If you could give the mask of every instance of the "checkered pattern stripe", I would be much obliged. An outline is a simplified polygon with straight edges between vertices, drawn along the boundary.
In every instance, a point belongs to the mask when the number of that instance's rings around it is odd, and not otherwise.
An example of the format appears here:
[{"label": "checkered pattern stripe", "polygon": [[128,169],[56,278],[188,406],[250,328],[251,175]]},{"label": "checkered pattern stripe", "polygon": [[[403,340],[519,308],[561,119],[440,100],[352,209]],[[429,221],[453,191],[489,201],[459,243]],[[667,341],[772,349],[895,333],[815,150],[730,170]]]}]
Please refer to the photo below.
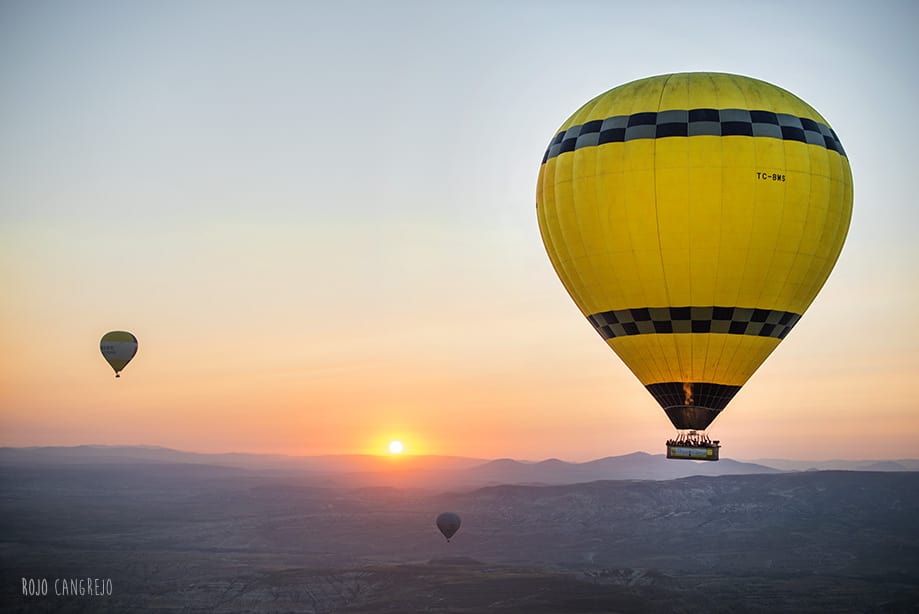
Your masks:
[{"label": "checkered pattern stripe", "polygon": [[640,113],[610,117],[602,120],[594,120],[562,130],[551,141],[543,159],[543,163],[563,153],[614,142],[625,142],[633,140],[706,135],[717,136],[731,136],[735,135],[773,138],[803,142],[820,146],[847,156],[835,132],[828,126],[807,118],[761,110],[727,109],[692,109]]},{"label": "checkered pattern stripe", "polygon": [[622,336],[656,333],[716,333],[748,335],[783,339],[802,316],[791,312],[751,308],[711,306],[707,307],[681,307],[643,308],[615,310],[589,315],[588,319],[600,335],[606,340]]},{"label": "checkered pattern stripe", "polygon": [[713,410],[723,410],[742,387],[702,382],[664,382],[647,385],[646,388],[660,405],[663,409],[694,407]]}]

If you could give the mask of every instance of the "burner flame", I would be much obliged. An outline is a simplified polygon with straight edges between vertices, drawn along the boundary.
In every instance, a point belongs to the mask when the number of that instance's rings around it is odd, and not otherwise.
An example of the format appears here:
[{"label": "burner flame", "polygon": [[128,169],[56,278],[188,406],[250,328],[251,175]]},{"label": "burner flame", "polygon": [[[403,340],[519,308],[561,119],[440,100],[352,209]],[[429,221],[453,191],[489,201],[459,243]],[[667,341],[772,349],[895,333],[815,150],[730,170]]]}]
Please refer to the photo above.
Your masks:
[{"label": "burner flame", "polygon": [[692,382],[683,382],[684,400],[684,405],[690,406],[693,405],[693,401]]}]

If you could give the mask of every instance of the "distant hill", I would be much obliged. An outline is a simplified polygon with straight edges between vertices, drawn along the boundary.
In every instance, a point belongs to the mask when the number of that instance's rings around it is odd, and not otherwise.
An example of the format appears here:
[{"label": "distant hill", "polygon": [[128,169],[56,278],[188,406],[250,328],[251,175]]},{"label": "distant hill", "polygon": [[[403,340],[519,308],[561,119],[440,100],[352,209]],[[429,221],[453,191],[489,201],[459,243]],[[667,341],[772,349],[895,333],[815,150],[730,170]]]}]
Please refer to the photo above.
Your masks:
[{"label": "distant hill", "polygon": [[230,468],[258,475],[295,476],[309,485],[327,486],[418,488],[443,491],[504,484],[556,485],[608,480],[670,480],[693,476],[715,476],[776,473],[784,471],[821,470],[902,471],[919,470],[919,460],[877,461],[837,461],[815,462],[771,459],[752,463],[723,458],[717,462],[667,460],[664,455],[655,455],[639,452],[578,463],[549,459],[538,462],[520,461],[506,458],[494,460],[434,455],[404,456],[348,455],[296,456],[232,453],[208,454],[188,452],[153,446],[103,446],[85,445],[69,447],[0,448],[0,466],[20,465],[47,466],[176,464]]},{"label": "distant hill", "polygon": [[98,464],[130,462],[169,463],[190,463],[236,467],[251,470],[290,470],[337,473],[373,471],[396,468],[410,469],[422,466],[426,469],[446,470],[460,470],[483,463],[485,459],[430,455],[419,456],[337,455],[297,456],[239,453],[199,453],[182,451],[158,446],[127,446],[82,445],[65,447],[0,447],[0,464],[25,462],[37,464],[80,463]]},{"label": "distant hill", "polygon": [[861,471],[919,471],[919,459],[904,459],[879,461],[875,460],[847,460],[807,461],[780,459],[756,459],[751,462],[776,468],[785,471],[832,470]]},{"label": "distant hill", "polygon": [[564,484],[615,479],[666,480],[697,475],[709,476],[766,473],[779,473],[778,469],[767,466],[724,459],[717,462],[697,461],[670,461],[663,455],[651,455],[641,451],[625,455],[605,458],[582,463],[570,463],[555,459],[534,463],[524,463],[508,459],[495,460],[466,470],[464,476],[470,483],[483,484]]}]

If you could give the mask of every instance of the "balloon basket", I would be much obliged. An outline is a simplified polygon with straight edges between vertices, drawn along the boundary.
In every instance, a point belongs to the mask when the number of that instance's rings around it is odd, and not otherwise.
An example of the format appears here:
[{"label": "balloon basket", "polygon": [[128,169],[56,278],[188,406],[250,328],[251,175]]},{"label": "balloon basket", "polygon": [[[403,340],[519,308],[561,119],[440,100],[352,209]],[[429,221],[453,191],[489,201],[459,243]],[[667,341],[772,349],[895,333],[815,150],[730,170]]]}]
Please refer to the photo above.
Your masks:
[{"label": "balloon basket", "polygon": [[666,442],[668,459],[718,461],[719,457],[720,444],[718,440],[710,440],[705,434],[693,431],[686,433],[680,433],[677,437]]}]

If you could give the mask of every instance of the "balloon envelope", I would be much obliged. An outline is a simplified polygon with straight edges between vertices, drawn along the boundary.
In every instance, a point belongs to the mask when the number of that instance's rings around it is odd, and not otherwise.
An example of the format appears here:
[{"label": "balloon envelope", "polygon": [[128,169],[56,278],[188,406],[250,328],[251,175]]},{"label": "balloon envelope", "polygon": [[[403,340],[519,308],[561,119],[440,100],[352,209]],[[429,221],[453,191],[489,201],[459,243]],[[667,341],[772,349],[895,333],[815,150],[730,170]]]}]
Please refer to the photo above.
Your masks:
[{"label": "balloon envelope", "polygon": [[850,165],[839,139],[826,120],[802,100],[781,88],[752,78],[718,73],[686,73],[656,76],[617,87],[589,101],[561,126],[545,151],[537,186],[537,218],[547,253],[561,281],[588,321],[651,393],[678,429],[705,429],[795,325],[824,284],[839,255],[848,230],[853,198]]},{"label": "balloon envelope", "polygon": [[448,541],[459,530],[461,523],[461,519],[456,513],[449,512],[439,514],[435,522],[438,528]]},{"label": "balloon envelope", "polygon": [[100,341],[100,349],[103,356],[113,369],[117,378],[120,373],[136,354],[138,346],[137,339],[133,334],[123,331],[113,331],[105,334]]}]

